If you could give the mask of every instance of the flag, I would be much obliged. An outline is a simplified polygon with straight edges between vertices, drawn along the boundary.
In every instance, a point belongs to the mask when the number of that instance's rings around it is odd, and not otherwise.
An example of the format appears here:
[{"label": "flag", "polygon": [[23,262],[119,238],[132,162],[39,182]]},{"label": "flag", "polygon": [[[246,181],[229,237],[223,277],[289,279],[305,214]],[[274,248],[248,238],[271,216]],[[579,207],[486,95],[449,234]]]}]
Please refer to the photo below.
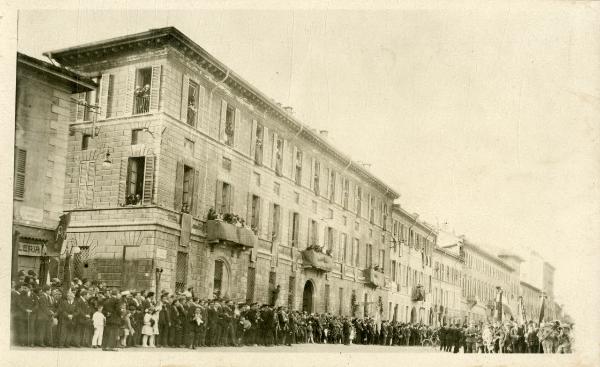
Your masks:
[{"label": "flag", "polygon": [[545,296],[542,296],[541,298],[541,302],[539,316],[539,317],[538,323],[540,326],[544,318],[545,306]]},{"label": "flag", "polygon": [[59,254],[62,250],[62,245],[66,237],[66,232],[70,222],[71,214],[70,212],[62,215],[60,217],[59,223],[55,231],[55,246]]},{"label": "flag", "polygon": [[496,320],[501,322],[502,320],[502,294],[503,292],[501,288],[499,287],[497,288],[496,303],[495,307],[496,313]]}]

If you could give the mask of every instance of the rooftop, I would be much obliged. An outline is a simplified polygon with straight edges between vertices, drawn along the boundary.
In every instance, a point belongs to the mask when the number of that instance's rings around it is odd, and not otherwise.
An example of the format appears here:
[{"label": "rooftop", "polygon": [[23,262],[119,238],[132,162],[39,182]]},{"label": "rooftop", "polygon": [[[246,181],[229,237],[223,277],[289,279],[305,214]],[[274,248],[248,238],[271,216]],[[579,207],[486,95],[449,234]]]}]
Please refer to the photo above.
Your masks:
[{"label": "rooftop", "polygon": [[91,90],[96,88],[97,84],[92,80],[80,74],[59,66],[54,65],[48,62],[43,61],[19,52],[17,52],[17,65],[23,65],[34,69],[43,73],[51,75],[53,77],[58,78],[69,86],[73,92],[82,92]]}]

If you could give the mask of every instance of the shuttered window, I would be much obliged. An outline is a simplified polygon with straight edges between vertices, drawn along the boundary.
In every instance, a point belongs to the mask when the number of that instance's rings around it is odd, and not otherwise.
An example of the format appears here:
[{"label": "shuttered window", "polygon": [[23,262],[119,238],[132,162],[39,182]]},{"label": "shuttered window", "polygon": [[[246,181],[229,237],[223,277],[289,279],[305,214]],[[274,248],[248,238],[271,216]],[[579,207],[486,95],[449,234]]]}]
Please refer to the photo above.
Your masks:
[{"label": "shuttered window", "polygon": [[25,186],[26,164],[26,150],[22,149],[16,148],[15,153],[15,166],[14,189],[14,197],[17,199],[23,199],[25,194]]}]

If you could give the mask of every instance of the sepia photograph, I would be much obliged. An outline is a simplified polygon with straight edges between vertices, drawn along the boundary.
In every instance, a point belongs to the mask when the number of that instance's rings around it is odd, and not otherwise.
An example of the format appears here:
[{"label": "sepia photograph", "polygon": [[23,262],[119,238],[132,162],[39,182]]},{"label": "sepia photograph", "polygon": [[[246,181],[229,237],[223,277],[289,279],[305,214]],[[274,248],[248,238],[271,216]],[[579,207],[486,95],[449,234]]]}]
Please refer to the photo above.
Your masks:
[{"label": "sepia photograph", "polygon": [[509,364],[510,358],[522,358],[524,364],[592,366],[599,362],[598,261],[600,234],[600,7],[592,2],[558,2],[489,4],[374,2],[372,6],[338,3],[305,5],[276,3],[195,3],[170,9],[165,2],[102,8],[79,2],[50,6],[2,8],[1,24],[8,33],[0,52],[11,76],[3,78],[5,213],[4,277],[6,349],[16,366],[43,357],[56,366],[126,359],[128,366],[162,364],[172,355],[180,366],[186,360],[225,365],[244,365],[262,357],[295,358],[294,365],[323,366],[337,363],[367,365],[386,363],[409,364],[449,361],[447,365]]}]

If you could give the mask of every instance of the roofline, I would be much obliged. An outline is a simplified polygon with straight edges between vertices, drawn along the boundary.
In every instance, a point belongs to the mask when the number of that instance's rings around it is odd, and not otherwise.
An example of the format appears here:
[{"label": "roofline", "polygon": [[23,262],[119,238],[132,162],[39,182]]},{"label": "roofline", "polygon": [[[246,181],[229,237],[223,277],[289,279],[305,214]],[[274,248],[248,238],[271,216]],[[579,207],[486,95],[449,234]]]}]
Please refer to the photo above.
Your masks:
[{"label": "roofline", "polygon": [[521,263],[525,261],[524,260],[523,258],[515,254],[509,253],[504,252],[504,253],[499,254],[498,257],[510,257],[514,258]]},{"label": "roofline", "polygon": [[477,252],[485,256],[489,259],[495,262],[512,271],[515,271],[515,269],[509,265],[507,264],[498,257],[486,251],[480,247],[472,243],[465,239],[463,242],[464,246],[467,246],[473,249]]},{"label": "roofline", "polygon": [[92,90],[97,88],[97,83],[90,79],[72,71],[53,65],[49,63],[32,57],[23,53],[17,52],[17,63],[25,65],[54,76],[64,80],[67,83],[72,86],[81,87],[82,91]]},{"label": "roofline", "polygon": [[418,213],[415,217],[415,215],[410,213],[404,209],[398,204],[397,203],[392,205],[392,210],[397,212],[409,218],[417,224],[427,231],[431,232],[431,234],[433,234],[437,237],[438,233],[437,229],[423,222],[418,220]]},{"label": "roofline", "polygon": [[464,262],[464,259],[459,255],[452,253],[446,249],[448,247],[443,247],[435,246],[434,249],[434,251],[438,251],[442,253],[457,259],[460,261],[458,262]]},{"label": "roofline", "polygon": [[538,291],[541,292],[541,289],[523,280],[520,280],[520,284],[528,287]]},{"label": "roofline", "polygon": [[[385,195],[395,199],[401,197],[396,191],[377,177],[358,164],[352,164],[354,161],[316,133],[311,130],[308,126],[289,114],[281,107],[263,93],[205,50],[175,27],[165,27],[163,28],[153,29],[143,32],[109,39],[61,49],[45,52],[44,55],[50,58],[61,58],[70,54],[79,54],[88,51],[96,50],[100,48],[109,48],[141,41],[148,41],[161,38],[169,37],[173,37],[206,60],[211,64],[225,74],[229,75],[228,79],[232,79],[253,94],[265,104],[304,133],[314,139],[327,151],[341,160],[348,161],[349,168],[371,180],[377,185],[385,189]],[[172,43],[171,39],[166,43]]]}]

